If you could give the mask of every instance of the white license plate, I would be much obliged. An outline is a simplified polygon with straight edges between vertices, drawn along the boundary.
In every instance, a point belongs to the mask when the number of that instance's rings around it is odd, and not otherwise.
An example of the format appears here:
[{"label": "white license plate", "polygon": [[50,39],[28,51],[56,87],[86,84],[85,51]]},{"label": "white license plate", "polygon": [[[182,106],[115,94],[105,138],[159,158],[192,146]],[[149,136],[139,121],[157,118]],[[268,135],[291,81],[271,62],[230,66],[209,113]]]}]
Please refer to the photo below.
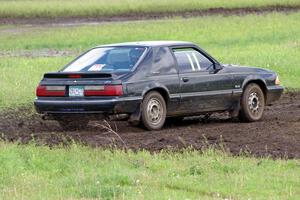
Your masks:
[{"label": "white license plate", "polygon": [[72,97],[80,97],[84,96],[84,86],[69,86],[69,96]]}]

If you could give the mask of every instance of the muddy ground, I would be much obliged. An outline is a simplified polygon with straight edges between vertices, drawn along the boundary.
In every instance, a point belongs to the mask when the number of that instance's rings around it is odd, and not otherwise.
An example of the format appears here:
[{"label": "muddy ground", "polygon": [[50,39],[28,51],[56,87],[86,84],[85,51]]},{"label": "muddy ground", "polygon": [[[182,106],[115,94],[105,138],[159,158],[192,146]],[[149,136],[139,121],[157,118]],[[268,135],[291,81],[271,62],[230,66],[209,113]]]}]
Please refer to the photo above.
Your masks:
[{"label": "muddy ground", "polygon": [[201,16],[218,15],[228,16],[233,15],[259,14],[263,14],[273,12],[283,12],[285,13],[296,12],[300,10],[300,5],[271,5],[273,6],[253,7],[229,8],[213,8],[201,10],[197,10],[165,12],[151,12],[147,13],[139,12],[134,12],[109,16],[98,16],[92,17],[78,16],[50,18],[45,17],[31,18],[0,18],[0,24],[24,24],[41,25],[45,25],[50,26],[51,24],[56,25],[60,24],[67,25],[71,25],[93,23],[110,22],[123,21],[146,20],[152,19],[156,19],[176,17],[182,17],[184,18]]},{"label": "muddy ground", "polygon": [[218,148],[223,148],[235,155],[245,153],[260,157],[261,156],[267,156],[285,158],[300,158],[300,93],[291,93],[284,94],[280,101],[271,106],[267,107],[262,121],[251,123],[242,123],[235,119],[230,119],[226,113],[213,115],[207,121],[200,117],[186,119],[179,123],[167,123],[163,130],[154,132],[146,131],[142,128],[129,126],[126,122],[109,122],[115,133],[106,129],[107,125],[101,121],[96,121],[90,122],[87,129],[70,132],[63,131],[56,121],[43,121],[38,114],[30,114],[28,109],[21,109],[18,111],[11,111],[0,114],[0,128],[1,138],[7,141],[14,142],[27,143],[33,140],[37,143],[52,146],[63,144],[64,145],[68,144],[73,141],[94,147],[132,149],[132,150],[145,149],[154,152],[164,149],[179,150],[189,147],[197,149],[204,149],[210,146],[214,146]]}]

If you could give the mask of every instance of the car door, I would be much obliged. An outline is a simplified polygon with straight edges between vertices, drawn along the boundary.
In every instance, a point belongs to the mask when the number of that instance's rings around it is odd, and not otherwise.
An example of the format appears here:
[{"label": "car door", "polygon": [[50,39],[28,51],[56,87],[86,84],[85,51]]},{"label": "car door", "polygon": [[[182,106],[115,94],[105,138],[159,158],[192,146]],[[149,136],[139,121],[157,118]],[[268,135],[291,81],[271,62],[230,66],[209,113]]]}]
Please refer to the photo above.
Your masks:
[{"label": "car door", "polygon": [[232,91],[232,79],[231,75],[224,73],[222,69],[217,71],[213,62],[201,52],[197,49],[193,48],[188,48],[173,48],[174,55],[176,59],[178,67],[180,82],[180,105],[178,109],[181,113],[191,114],[192,113],[198,113],[210,111],[219,111],[228,109],[231,105]]}]

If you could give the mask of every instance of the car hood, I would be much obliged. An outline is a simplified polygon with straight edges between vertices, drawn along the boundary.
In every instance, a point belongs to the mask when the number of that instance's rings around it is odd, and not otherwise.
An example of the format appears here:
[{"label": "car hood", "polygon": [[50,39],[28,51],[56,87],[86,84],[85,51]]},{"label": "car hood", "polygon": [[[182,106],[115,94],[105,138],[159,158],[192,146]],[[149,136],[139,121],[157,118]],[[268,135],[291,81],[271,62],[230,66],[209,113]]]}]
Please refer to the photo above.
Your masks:
[{"label": "car hood", "polygon": [[274,71],[267,69],[260,68],[256,67],[247,66],[243,66],[231,64],[223,64],[222,66],[228,70],[233,72],[237,72],[254,73],[275,73]]}]

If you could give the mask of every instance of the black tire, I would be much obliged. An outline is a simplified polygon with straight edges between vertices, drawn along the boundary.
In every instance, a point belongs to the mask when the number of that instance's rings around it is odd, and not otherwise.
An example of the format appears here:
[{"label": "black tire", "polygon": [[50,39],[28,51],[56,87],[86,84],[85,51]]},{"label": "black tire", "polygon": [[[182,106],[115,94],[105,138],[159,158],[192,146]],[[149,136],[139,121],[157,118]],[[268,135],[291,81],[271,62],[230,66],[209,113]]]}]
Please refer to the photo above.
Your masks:
[{"label": "black tire", "polygon": [[58,122],[61,128],[66,131],[73,131],[82,130],[86,128],[89,122],[89,120],[85,118],[69,117],[70,116],[66,117],[62,116],[63,117],[56,117],[56,119]]},{"label": "black tire", "polygon": [[265,106],[265,97],[263,92],[259,85],[258,85],[254,83],[251,83],[245,87],[242,97],[241,102],[241,109],[239,115],[240,120],[246,122],[252,122],[260,120],[262,118]]},{"label": "black tire", "polygon": [[165,122],[166,118],[166,103],[164,99],[161,95],[161,94],[155,91],[152,91],[147,94],[143,100],[141,108],[142,110],[141,116],[143,124],[148,130],[158,130],[162,128]]}]

